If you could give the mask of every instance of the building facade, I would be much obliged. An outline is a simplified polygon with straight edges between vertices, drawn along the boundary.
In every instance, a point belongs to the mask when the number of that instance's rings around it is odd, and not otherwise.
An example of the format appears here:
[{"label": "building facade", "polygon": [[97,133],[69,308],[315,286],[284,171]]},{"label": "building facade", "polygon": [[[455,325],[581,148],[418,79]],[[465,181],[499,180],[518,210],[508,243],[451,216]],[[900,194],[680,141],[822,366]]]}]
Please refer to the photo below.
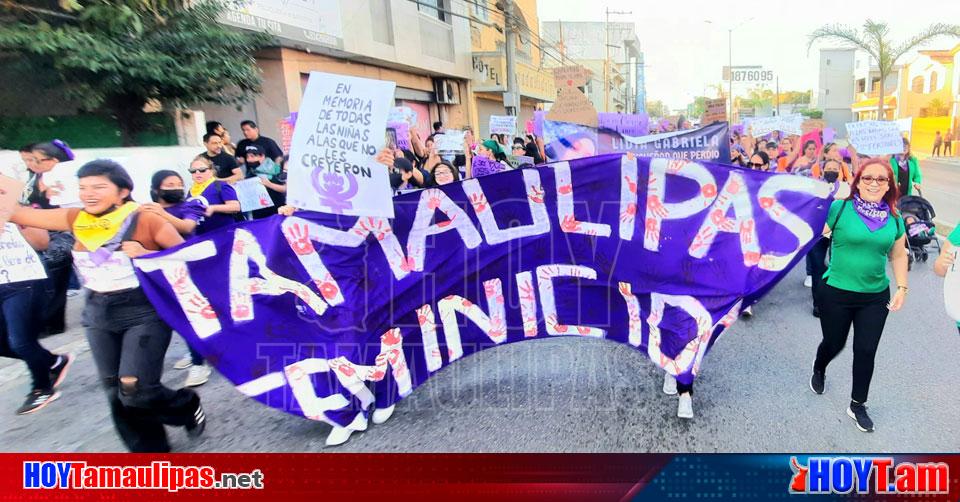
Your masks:
[{"label": "building facade", "polygon": [[[471,55],[471,93],[467,101],[473,120],[472,125],[482,138],[489,138],[489,119],[491,115],[502,115],[506,113],[502,94],[507,91],[505,37],[502,30],[505,20],[504,11],[491,7],[492,3],[476,2],[466,4],[473,19],[470,23]],[[514,45],[515,67],[520,103],[518,114],[518,136],[523,133],[525,123],[533,118],[535,111],[554,101],[556,96],[556,89],[551,72],[544,67],[542,45],[538,31],[537,0],[515,0],[513,4],[515,33]]]},{"label": "building facade", "polygon": [[598,111],[633,113],[645,110],[646,95],[645,91],[644,60],[640,42],[633,24],[620,22],[578,22],[550,21],[541,24],[541,32],[544,40],[557,45],[564,58],[565,64],[579,64],[591,70],[594,74],[585,89],[585,93]]},{"label": "building facade", "polygon": [[820,54],[818,91],[814,97],[816,109],[823,113],[823,119],[827,125],[837,131],[843,131],[845,124],[853,120],[853,114],[849,105],[855,101],[854,84],[854,74],[856,53],[854,49],[841,49],[821,49]]},{"label": "building facade", "polygon": [[432,132],[431,123],[439,120],[451,128],[469,125],[472,119],[467,101],[470,94],[471,62],[470,27],[465,3],[439,0],[416,3],[400,0],[305,0],[298,2],[283,0],[248,0],[241,9],[226,11],[221,20],[226,24],[245,29],[269,32],[277,37],[278,46],[257,54],[257,62],[262,71],[263,91],[253,101],[240,107],[210,105],[201,107],[207,119],[222,121],[232,133],[234,141],[240,140],[239,121],[246,119],[257,121],[263,135],[279,138],[282,120],[299,107],[310,72],[319,71],[396,82],[395,106],[409,106],[417,115],[416,125],[423,137]]}]

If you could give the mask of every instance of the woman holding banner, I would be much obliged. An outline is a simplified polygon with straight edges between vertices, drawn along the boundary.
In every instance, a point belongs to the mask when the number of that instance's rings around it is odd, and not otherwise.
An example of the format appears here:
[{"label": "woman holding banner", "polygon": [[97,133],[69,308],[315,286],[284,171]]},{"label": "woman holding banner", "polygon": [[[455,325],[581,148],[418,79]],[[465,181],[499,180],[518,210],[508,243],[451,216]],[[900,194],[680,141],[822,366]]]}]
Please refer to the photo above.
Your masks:
[{"label": "woman holding banner", "polygon": [[73,254],[75,267],[88,293],[84,314],[87,338],[102,382],[105,387],[117,432],[131,452],[169,452],[164,424],[185,427],[189,436],[196,437],[205,429],[205,418],[198,394],[189,389],[171,390],[160,383],[163,359],[171,337],[171,330],[160,318],[140,286],[131,259],[182,243],[183,239],[172,225],[156,214],[141,211],[131,197],[133,183],[126,171],[114,161],[102,159],[86,163],[77,173],[82,208],[58,209],[17,208],[10,221],[26,226],[56,231],[70,231],[76,238]]},{"label": "woman holding banner", "polygon": [[[908,277],[904,222],[896,210],[897,190],[890,165],[883,160],[873,159],[866,162],[854,180],[851,196],[845,200],[833,201],[824,230],[824,236],[831,237],[831,260],[820,293],[820,318],[823,338],[818,348],[809,387],[817,394],[823,394],[825,387],[825,372],[828,365],[844,348],[852,324],[854,329],[853,354],[853,388],[847,413],[862,432],[873,432],[873,425],[865,406],[874,369],[874,360],[888,313],[897,311],[902,307],[908,291]],[[897,292],[891,298],[886,268],[887,259],[892,260]]]},{"label": "woman holding banner", "polygon": [[234,188],[228,184],[218,180],[215,176],[215,169],[211,161],[206,156],[201,155],[194,158],[188,169],[194,185],[190,188],[191,199],[199,200],[205,208],[204,213],[204,218],[199,224],[196,231],[198,235],[210,232],[234,223],[241,210],[240,204]]}]

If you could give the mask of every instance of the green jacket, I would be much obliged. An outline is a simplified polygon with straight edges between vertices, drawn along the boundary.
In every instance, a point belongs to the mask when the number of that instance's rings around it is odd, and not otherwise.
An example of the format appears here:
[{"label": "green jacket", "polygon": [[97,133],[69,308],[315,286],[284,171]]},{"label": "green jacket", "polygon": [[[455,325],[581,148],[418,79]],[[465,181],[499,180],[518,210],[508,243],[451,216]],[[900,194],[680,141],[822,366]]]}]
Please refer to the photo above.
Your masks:
[{"label": "green jacket", "polygon": [[[906,193],[901,193],[900,196],[907,196],[912,195],[913,187],[914,184],[920,184],[922,181],[922,174],[919,165],[918,160],[915,156],[911,155],[908,161],[908,168],[909,182],[907,185]],[[899,163],[896,155],[893,155],[890,160],[891,167],[895,176],[898,176],[899,170]]]}]

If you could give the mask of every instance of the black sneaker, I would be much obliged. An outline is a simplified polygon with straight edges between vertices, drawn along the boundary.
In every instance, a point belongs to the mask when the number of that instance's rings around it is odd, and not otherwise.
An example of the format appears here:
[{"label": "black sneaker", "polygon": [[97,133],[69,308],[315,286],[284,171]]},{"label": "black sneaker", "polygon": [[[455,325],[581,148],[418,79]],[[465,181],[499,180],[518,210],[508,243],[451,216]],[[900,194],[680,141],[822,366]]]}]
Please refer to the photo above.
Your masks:
[{"label": "black sneaker", "polygon": [[60,393],[52,389],[47,390],[35,389],[29,393],[24,403],[16,412],[19,415],[24,415],[33,413],[41,409],[59,397]]},{"label": "black sneaker", "polygon": [[874,432],[874,426],[873,422],[867,413],[865,405],[851,401],[846,414],[851,417],[855,422],[858,429],[863,432]]},{"label": "black sneaker", "polygon": [[74,354],[66,353],[58,356],[56,363],[50,368],[50,380],[53,388],[58,388],[65,378],[75,358]]},{"label": "black sneaker", "polygon": [[818,395],[823,394],[825,386],[825,373],[814,370],[812,375],[810,381],[809,385],[812,391]]},{"label": "black sneaker", "polygon": [[204,410],[198,399],[196,408],[191,417],[191,421],[185,426],[188,436],[192,438],[197,438],[204,432],[206,423]]}]

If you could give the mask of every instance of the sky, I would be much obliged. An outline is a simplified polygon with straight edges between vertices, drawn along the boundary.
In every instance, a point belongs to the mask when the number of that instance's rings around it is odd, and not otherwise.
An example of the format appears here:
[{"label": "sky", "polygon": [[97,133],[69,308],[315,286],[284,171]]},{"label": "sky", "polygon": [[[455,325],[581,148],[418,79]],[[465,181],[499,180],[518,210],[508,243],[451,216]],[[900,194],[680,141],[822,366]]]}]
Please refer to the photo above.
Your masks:
[{"label": "sky", "polygon": [[[610,22],[634,22],[646,63],[646,88],[648,100],[662,100],[672,109],[685,107],[697,95],[714,96],[715,92],[707,87],[721,83],[722,67],[728,64],[728,30],[732,29],[732,65],[759,65],[778,74],[781,90],[817,91],[820,48],[840,47],[835,43],[819,43],[807,52],[808,34],[822,25],[840,23],[859,28],[868,17],[888,23],[893,40],[901,42],[935,22],[960,23],[960,3],[952,0],[869,1],[825,0],[790,1],[774,0],[741,0],[734,2],[699,0],[596,0],[584,1],[562,0],[537,0],[539,21],[605,21],[605,9],[633,12],[627,15],[610,15]],[[942,37],[927,45],[923,49],[948,49],[959,43]],[[747,92],[745,84],[734,83],[734,95]]]}]

